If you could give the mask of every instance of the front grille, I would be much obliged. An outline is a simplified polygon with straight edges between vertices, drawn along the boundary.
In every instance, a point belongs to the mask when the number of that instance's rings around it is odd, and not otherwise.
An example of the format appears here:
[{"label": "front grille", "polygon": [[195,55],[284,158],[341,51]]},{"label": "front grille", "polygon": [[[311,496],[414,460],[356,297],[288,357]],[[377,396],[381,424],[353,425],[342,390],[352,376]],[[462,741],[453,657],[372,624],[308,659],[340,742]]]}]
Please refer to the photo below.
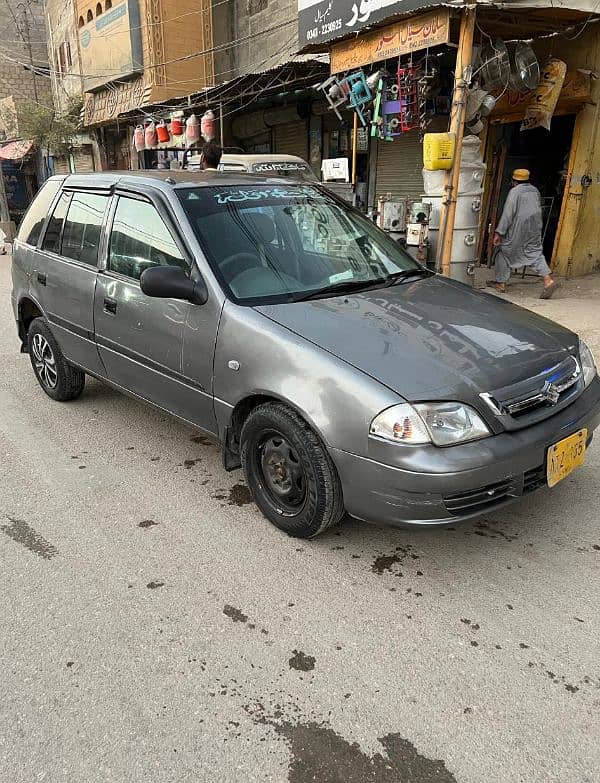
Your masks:
[{"label": "front grille", "polygon": [[546,485],[547,482],[545,465],[541,465],[534,469],[525,472],[523,486],[523,494],[531,492],[541,487]]},{"label": "front grille", "polygon": [[460,515],[484,511],[510,497],[515,495],[514,479],[510,478],[505,480],[497,482],[475,489],[445,497],[444,502],[447,509],[451,514]]},{"label": "front grille", "polygon": [[545,465],[541,465],[519,476],[515,476],[474,489],[444,497],[444,503],[449,513],[456,516],[481,513],[491,510],[496,506],[508,500],[531,492],[546,485],[546,478]]},{"label": "front grille", "polygon": [[572,402],[582,390],[581,377],[581,369],[576,358],[570,355],[565,360],[535,376],[496,390],[480,394],[481,398],[500,420],[508,430],[517,429],[534,423],[554,414]]}]

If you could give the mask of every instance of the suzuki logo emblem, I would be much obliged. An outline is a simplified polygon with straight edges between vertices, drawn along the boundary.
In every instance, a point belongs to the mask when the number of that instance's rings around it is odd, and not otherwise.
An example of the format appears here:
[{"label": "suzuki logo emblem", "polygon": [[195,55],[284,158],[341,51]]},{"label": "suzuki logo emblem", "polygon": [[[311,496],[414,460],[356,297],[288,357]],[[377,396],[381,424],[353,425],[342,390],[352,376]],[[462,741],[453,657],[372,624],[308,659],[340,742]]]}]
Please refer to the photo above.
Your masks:
[{"label": "suzuki logo emblem", "polygon": [[545,399],[549,404],[554,405],[557,403],[560,397],[560,392],[556,385],[551,382],[547,382],[544,386],[542,394],[543,394]]}]

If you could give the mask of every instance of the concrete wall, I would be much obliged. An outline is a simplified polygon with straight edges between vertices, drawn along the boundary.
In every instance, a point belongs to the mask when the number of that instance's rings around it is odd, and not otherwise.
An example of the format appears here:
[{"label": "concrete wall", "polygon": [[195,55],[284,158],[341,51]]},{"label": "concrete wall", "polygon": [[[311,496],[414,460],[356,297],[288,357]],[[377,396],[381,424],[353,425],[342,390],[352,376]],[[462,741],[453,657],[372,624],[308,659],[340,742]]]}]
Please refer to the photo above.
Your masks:
[{"label": "concrete wall", "polygon": [[33,62],[37,66],[47,66],[48,62],[46,43],[46,29],[43,3],[32,0],[25,0],[19,3],[11,1],[0,3],[0,29],[2,33],[0,66],[0,99],[12,95],[16,101],[24,99],[36,100],[44,105],[51,105],[51,86],[49,77],[34,74],[31,69],[24,66]]},{"label": "concrete wall", "polygon": [[[46,5],[47,36],[48,44],[48,56],[52,73],[52,84],[55,107],[59,113],[65,113],[71,100],[82,97],[82,79],[80,75],[80,65],[76,24],[76,12],[73,0],[47,0]],[[58,74],[60,60],[59,49],[66,42],[69,46],[72,64],[62,71],[62,75]]]},{"label": "concrete wall", "polygon": [[[566,206],[563,216],[562,229],[553,260],[553,267],[561,276],[578,276],[600,269],[600,234],[598,227],[600,220],[600,136],[599,132],[600,112],[600,35],[600,24],[591,24],[581,36],[571,41],[563,38],[549,39],[536,43],[536,51],[541,60],[550,54],[565,60],[569,66],[586,69],[596,74],[592,81],[592,98],[594,102],[582,109],[578,115],[574,134],[576,146],[573,162],[573,173],[570,181]],[[592,182],[589,186],[582,185],[582,177],[589,177]]]},{"label": "concrete wall", "polygon": [[[236,41],[251,34],[259,34],[243,43],[235,44],[231,47],[232,66],[235,70],[235,75],[264,71],[285,64],[297,51],[297,0],[231,0],[229,4],[232,21],[232,40]],[[262,34],[260,32],[287,22],[283,28]]]}]

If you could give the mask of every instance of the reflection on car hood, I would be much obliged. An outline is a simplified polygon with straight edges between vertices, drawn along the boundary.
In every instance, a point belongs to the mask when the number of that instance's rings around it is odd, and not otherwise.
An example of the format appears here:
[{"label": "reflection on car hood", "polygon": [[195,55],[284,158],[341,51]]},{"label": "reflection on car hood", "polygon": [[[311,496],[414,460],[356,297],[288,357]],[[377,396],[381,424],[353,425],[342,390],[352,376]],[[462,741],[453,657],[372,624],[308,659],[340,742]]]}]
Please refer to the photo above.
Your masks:
[{"label": "reflection on car hood", "polygon": [[573,333],[553,322],[494,296],[477,292],[465,285],[436,276],[426,279],[360,294],[288,304],[257,306],[259,312],[378,380],[408,400],[444,399],[473,400],[480,393],[522,380],[553,366],[575,350],[577,339]]}]

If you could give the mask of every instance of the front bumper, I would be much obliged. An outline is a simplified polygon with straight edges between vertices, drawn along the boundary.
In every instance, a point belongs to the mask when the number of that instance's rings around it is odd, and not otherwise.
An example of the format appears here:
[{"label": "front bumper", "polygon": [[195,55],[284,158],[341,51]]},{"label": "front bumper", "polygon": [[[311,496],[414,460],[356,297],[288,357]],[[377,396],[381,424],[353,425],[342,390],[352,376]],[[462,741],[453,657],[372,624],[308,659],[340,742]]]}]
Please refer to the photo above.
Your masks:
[{"label": "front bumper", "polygon": [[371,457],[363,457],[336,449],[330,451],[341,479],[347,512],[362,520],[385,524],[426,526],[445,525],[499,508],[541,487],[546,486],[546,454],[549,446],[584,427],[588,428],[588,443],[593,432],[600,424],[600,381],[597,377],[577,400],[554,416],[525,429],[500,434],[469,444],[442,449],[431,446],[419,448],[390,444],[377,445],[379,456],[392,449],[394,455],[401,455],[401,465],[390,465]]}]

